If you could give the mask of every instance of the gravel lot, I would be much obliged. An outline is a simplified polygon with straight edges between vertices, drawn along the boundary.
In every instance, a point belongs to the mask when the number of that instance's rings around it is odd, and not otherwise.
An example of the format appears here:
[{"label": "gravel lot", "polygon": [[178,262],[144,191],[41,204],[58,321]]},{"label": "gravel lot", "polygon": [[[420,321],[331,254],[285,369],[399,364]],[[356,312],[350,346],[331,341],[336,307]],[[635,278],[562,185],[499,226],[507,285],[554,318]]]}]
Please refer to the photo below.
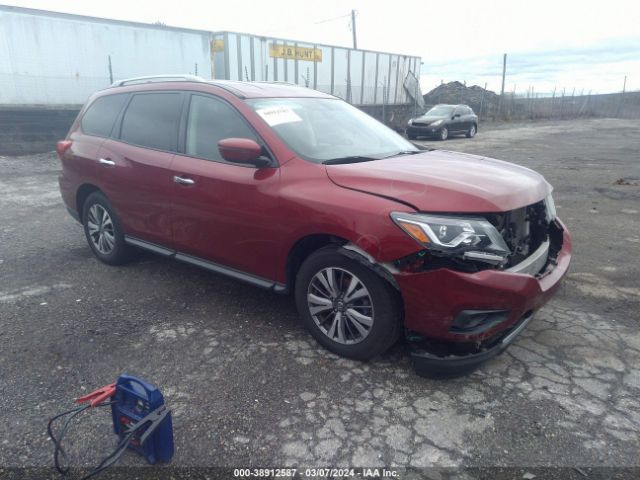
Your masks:
[{"label": "gravel lot", "polygon": [[[558,211],[574,236],[573,268],[560,292],[505,354],[491,361],[469,376],[452,380],[428,380],[414,375],[402,344],[374,362],[360,363],[337,357],[321,349],[299,325],[292,298],[276,295],[182,264],[146,254],[127,267],[108,267],[93,258],[79,225],[64,210],[57,187],[58,160],[53,153],[0,159],[0,467],[51,466],[52,449],[45,432],[46,418],[69,407],[72,398],[114,380],[122,372],[138,375],[160,386],[173,410],[176,447],[175,466],[298,467],[395,465],[402,466],[512,466],[526,469],[548,466],[569,467],[587,475],[593,467],[640,467],[640,334],[638,329],[640,301],[640,124],[622,120],[601,119],[481,128],[477,138],[422,143],[512,161],[540,171],[554,186]],[[109,433],[109,416],[103,410],[74,431],[70,449],[79,464],[91,465],[113,447],[115,437]],[[122,464],[139,465],[142,461],[128,453]]]}]

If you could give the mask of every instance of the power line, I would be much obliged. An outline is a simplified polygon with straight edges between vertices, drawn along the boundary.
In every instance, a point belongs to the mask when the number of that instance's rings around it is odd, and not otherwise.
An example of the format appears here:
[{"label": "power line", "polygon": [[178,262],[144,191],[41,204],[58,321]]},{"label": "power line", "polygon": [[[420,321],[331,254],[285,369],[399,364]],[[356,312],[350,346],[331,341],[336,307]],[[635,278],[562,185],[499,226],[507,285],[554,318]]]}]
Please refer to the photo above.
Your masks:
[{"label": "power line", "polygon": [[350,14],[343,15],[336,17],[331,18],[315,22],[312,23],[316,24],[320,24],[329,22],[337,20],[348,17],[352,15],[352,13],[348,13]]}]

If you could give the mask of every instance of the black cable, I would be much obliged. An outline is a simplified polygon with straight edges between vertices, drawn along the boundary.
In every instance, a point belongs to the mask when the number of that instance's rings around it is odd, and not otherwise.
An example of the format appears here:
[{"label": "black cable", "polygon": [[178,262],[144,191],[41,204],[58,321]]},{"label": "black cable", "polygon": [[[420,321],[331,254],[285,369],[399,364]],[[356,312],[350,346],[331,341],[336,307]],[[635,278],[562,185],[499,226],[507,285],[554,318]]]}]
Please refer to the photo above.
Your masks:
[{"label": "black cable", "polygon": [[[62,441],[72,420],[78,415],[92,406],[88,404],[86,405],[77,407],[61,413],[50,419],[47,426],[47,431],[55,446],[54,453],[54,463],[58,472],[65,476],[70,470],[70,464],[68,456],[62,445]],[[142,428],[146,426],[144,423],[139,425],[136,429],[129,431],[124,435],[112,453],[103,459],[98,466],[79,480],[86,480],[100,473],[110,467],[118,461],[126,451],[129,444],[134,435]],[[70,415],[66,420],[57,438],[54,434],[52,426],[56,420],[66,415]],[[111,401],[96,405],[96,407],[103,407],[111,405],[116,402]],[[59,457],[63,458],[64,466],[60,464]]]},{"label": "black cable", "polygon": [[[54,463],[58,472],[64,475],[70,471],[68,455],[62,447],[61,442],[72,419],[80,413],[91,406],[87,405],[74,408],[59,414],[50,419],[47,426],[47,431],[49,436],[54,443],[55,448],[54,451]],[[66,421],[60,433],[59,438],[56,438],[52,429],[52,425],[55,420],[69,414],[72,414]],[[59,455],[62,455],[64,463],[66,464],[66,468],[63,468],[60,464],[59,459]]]},{"label": "black cable", "polygon": [[[68,456],[62,445],[62,441],[72,420],[79,414],[91,407],[90,403],[86,405],[77,407],[61,413],[50,419],[47,426],[47,432],[54,444],[54,463],[58,472],[63,475],[67,474],[70,470],[70,464]],[[57,438],[54,434],[52,426],[56,420],[66,415],[70,415],[66,420]],[[113,402],[107,402],[96,405],[96,407],[110,406]],[[62,458],[65,466],[61,466],[59,459],[60,455]]]},{"label": "black cable", "polygon": [[86,480],[100,473],[108,468],[117,462],[122,456],[126,450],[130,441],[134,435],[139,429],[131,431],[124,436],[121,441],[111,454],[104,458],[100,464],[93,470],[83,477],[79,480]]}]

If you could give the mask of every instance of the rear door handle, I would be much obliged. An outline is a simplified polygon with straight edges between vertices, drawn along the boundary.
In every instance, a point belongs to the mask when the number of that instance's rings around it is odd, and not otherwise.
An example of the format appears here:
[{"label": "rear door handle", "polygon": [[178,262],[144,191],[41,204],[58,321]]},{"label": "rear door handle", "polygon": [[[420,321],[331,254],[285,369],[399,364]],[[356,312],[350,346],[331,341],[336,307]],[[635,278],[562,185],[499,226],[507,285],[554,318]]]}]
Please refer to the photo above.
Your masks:
[{"label": "rear door handle", "polygon": [[178,176],[174,176],[173,179],[174,182],[182,185],[186,185],[190,186],[195,184],[195,181],[189,178],[186,178]]},{"label": "rear door handle", "polygon": [[109,159],[100,158],[99,161],[100,164],[106,167],[110,167],[115,166],[115,162]]}]

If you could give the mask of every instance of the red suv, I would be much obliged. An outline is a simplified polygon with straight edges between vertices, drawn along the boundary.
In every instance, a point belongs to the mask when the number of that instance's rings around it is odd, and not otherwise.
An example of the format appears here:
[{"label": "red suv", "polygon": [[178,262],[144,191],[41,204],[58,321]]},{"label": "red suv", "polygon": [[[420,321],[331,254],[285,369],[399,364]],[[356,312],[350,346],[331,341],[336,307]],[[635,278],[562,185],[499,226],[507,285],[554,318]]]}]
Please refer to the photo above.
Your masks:
[{"label": "red suv", "polygon": [[56,147],[64,168],[58,182],[69,213],[82,223],[89,246],[101,261],[114,265],[126,262],[141,248],[278,292],[293,292],[302,321],[320,344],[339,355],[364,360],[385,352],[402,334],[408,338],[415,364],[420,372],[472,366],[504,350],[557,288],[569,265],[572,240],[556,214],[549,185],[541,175],[523,167],[484,157],[417,147],[355,107],[329,95],[290,84],[211,81],[194,78],[149,77],[122,81],[91,96],[65,138]]}]

